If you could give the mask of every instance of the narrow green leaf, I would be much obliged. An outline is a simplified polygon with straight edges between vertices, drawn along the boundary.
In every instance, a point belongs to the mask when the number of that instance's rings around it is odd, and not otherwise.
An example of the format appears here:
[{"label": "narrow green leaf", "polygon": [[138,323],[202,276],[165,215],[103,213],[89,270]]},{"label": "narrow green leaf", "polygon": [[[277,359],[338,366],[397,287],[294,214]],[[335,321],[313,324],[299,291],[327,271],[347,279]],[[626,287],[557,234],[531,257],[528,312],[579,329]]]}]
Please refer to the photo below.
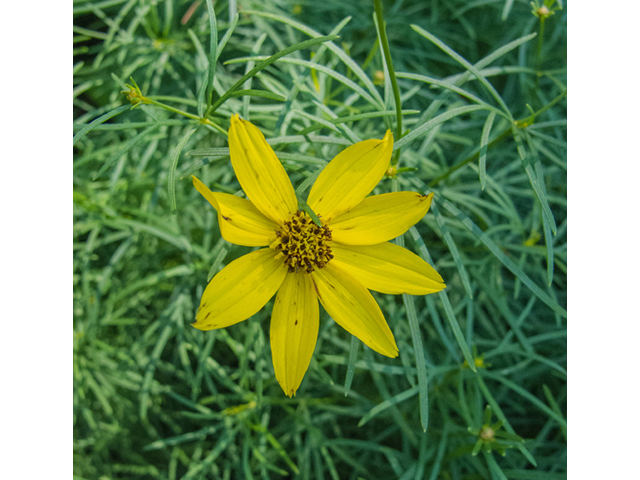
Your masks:
[{"label": "narrow green leaf", "polygon": [[[104,222],[118,228],[124,228],[129,227],[137,231],[142,231],[148,233],[169,243],[181,250],[188,252],[194,251],[194,248],[184,236],[180,236],[162,229],[148,224],[125,218],[120,218],[113,222]],[[171,268],[172,275],[182,274],[182,269],[186,269],[190,272],[190,268],[184,265],[180,265],[181,270],[176,270],[177,274]],[[164,274],[159,273],[157,278],[162,278]],[[129,286],[124,289],[127,290]]]},{"label": "narrow green leaf", "polygon": [[566,319],[567,315],[566,310],[560,306],[528,277],[520,267],[519,267],[508,257],[504,253],[470,218],[465,215],[456,207],[451,202],[444,200],[440,204],[452,214],[491,251],[496,258],[509,270],[517,277],[539,298],[553,310]]},{"label": "narrow green leaf", "polygon": [[237,24],[239,17],[236,13],[231,23],[225,34],[221,40],[216,50],[216,62],[217,62],[228,41],[232,34]]},{"label": "narrow green leaf", "polygon": [[452,329],[457,342],[471,370],[475,371],[476,369],[474,359],[464,337],[455,315],[447,294],[444,290],[438,293],[443,305],[447,319]]},{"label": "narrow green leaf", "polygon": [[267,143],[272,146],[283,144],[306,143],[334,144],[344,146],[349,146],[353,143],[347,140],[347,139],[335,137],[318,135],[289,135],[291,136],[274,137],[267,140]]},{"label": "narrow green leaf", "polygon": [[[420,417],[423,432],[427,431],[429,420],[428,378],[426,368],[426,364],[424,356],[424,349],[420,329],[420,325],[416,310],[413,296],[406,294],[402,295],[410,328],[411,335],[415,357],[419,391]],[[400,235],[395,242],[399,247],[405,247],[404,236]],[[396,193],[399,189],[399,182],[395,178],[392,183],[392,191]],[[417,233],[414,228],[415,234]]]},{"label": "narrow green leaf", "polygon": [[329,453],[328,448],[324,445],[320,447],[320,451],[324,459],[329,471],[330,476],[332,480],[340,480],[338,473],[333,460]]},{"label": "narrow green leaf", "polygon": [[[543,215],[543,230],[545,239],[545,243],[547,251],[547,285],[551,286],[553,280],[554,266],[554,240],[552,234],[552,225],[550,222],[548,217]],[[545,178],[542,164],[539,157],[535,143],[529,134],[525,130],[525,135],[531,152],[533,156],[535,172],[538,179],[541,179],[540,184],[543,196],[547,199],[547,194],[544,179]]]},{"label": "narrow green leaf", "polygon": [[322,227],[322,224],[319,218],[312,209],[306,202],[299,194],[296,194],[297,199],[298,203],[300,209],[304,211],[310,216],[312,220],[317,226]]},{"label": "narrow green leaf", "polygon": [[[454,335],[466,361],[471,369],[475,372],[475,362],[458,323],[445,290],[442,290],[437,294],[441,300],[445,314],[453,331]],[[411,227],[410,231],[417,244],[420,255],[430,264],[433,265],[430,255],[424,242],[418,241],[419,235],[415,227]]]},{"label": "narrow green leaf", "polygon": [[193,462],[189,464],[189,469],[186,474],[182,478],[182,480],[191,480],[203,478],[205,470],[210,470],[211,466],[220,455],[234,439],[238,431],[236,427],[235,429],[226,431],[217,442],[215,446],[205,458],[198,462]]},{"label": "narrow green leaf", "polygon": [[448,46],[432,34],[416,25],[411,25],[411,28],[418,33],[429,40],[462,65],[476,77],[490,93],[506,113],[511,117],[510,111],[502,98],[495,89],[482,74],[477,68]]},{"label": "narrow green leaf", "polygon": [[185,133],[172,153],[171,162],[171,166],[168,177],[169,197],[169,202],[171,213],[175,214],[177,207],[175,188],[176,182],[176,171],[181,152],[187,142],[199,127],[196,126]]},{"label": "narrow green leaf", "polygon": [[514,0],[506,0],[503,9],[501,17],[502,22],[506,21],[509,15],[514,2]]},{"label": "narrow green leaf", "polygon": [[[404,132],[402,125],[402,104],[401,97],[390,51],[388,39],[386,33],[386,27],[383,15],[383,9],[381,0],[374,0],[375,23],[378,35],[378,39],[380,43],[383,53],[385,73],[385,85],[389,82],[393,95],[395,107],[397,113],[396,118],[396,136],[399,140]],[[400,153],[400,149],[398,149],[390,162],[394,166],[397,164]]]},{"label": "narrow green leaf", "polygon": [[[543,384],[543,389],[545,396],[551,407],[554,412],[560,417],[564,419],[564,415],[563,415],[557,402],[553,396],[552,392],[546,384]],[[567,430],[566,426],[560,425],[561,430],[566,440],[567,437]]]},{"label": "narrow green leaf", "polygon": [[164,14],[164,19],[163,36],[166,37],[168,36],[170,31],[173,19],[173,0],[164,0],[165,9]]},{"label": "narrow green leaf", "polygon": [[557,232],[557,229],[554,217],[549,206],[544,187],[541,183],[544,182],[544,178],[538,178],[532,167],[530,158],[523,144],[521,134],[514,124],[512,127],[512,133],[516,142],[516,146],[524,168],[536,197],[541,205],[543,214],[547,218],[554,236]]},{"label": "narrow green leaf", "polygon": [[472,456],[476,456],[480,451],[483,445],[483,443],[481,439],[478,439],[474,445],[474,446],[471,453]]},{"label": "narrow green leaf", "polygon": [[[330,41],[325,44],[327,48],[339,58],[358,78],[365,86],[370,93],[375,99],[372,103],[381,108],[384,103],[377,89],[361,67],[343,50]],[[271,13],[263,12],[252,10],[246,10],[244,13],[258,15],[273,19],[289,25],[306,34],[315,38],[319,38],[321,34],[305,25],[283,16],[276,15]],[[344,25],[352,17],[348,17],[343,21]]]},{"label": "narrow green leaf", "polygon": [[93,121],[89,124],[85,126],[74,136],[72,145],[74,145],[87,134],[87,133],[106,121],[123,112],[131,109],[131,105],[123,105],[112,110],[99,117]]},{"label": "narrow green leaf", "polygon": [[352,384],[357,358],[358,349],[360,342],[354,335],[351,338],[349,357],[345,382],[345,396],[347,396]]},{"label": "narrow green leaf", "polygon": [[81,61],[73,65],[73,71],[72,75],[75,76],[83,67],[85,63],[83,62],[85,61]]},{"label": "narrow green leaf", "polygon": [[131,139],[125,144],[123,148],[119,150],[116,154],[112,155],[103,165],[98,172],[93,178],[94,181],[101,176],[104,172],[118,161],[120,157],[128,152],[132,148],[139,143],[144,139],[153,131],[159,126],[156,124],[146,129],[142,132]]},{"label": "narrow green leaf", "polygon": [[482,105],[469,105],[471,106],[466,106],[454,108],[430,120],[416,128],[415,128],[401,139],[394,143],[394,150],[401,148],[408,144],[417,138],[425,134],[437,126],[452,118],[479,110],[494,110],[493,107]]},{"label": "narrow green leaf", "polygon": [[97,9],[103,9],[120,4],[125,2],[127,0],[105,0],[105,1],[94,3],[88,3],[84,6],[79,6],[73,9],[73,16],[85,13],[90,13]]},{"label": "narrow green leaf", "polygon": [[479,176],[481,185],[481,189],[484,190],[486,185],[486,161],[489,138],[491,130],[496,114],[493,110],[488,116],[482,131],[481,142],[479,156]]},{"label": "narrow green leaf", "polygon": [[[452,255],[455,264],[459,272],[462,283],[469,298],[473,298],[473,294],[468,275],[463,259],[451,234],[436,204],[432,203],[431,210],[435,217],[439,227],[442,232],[444,240]],[[414,236],[418,234],[413,226],[411,231]]]},{"label": "narrow green leaf", "polygon": [[313,102],[320,111],[329,117],[328,121],[330,121],[333,125],[337,125],[341,135],[346,137],[355,144],[362,140],[349,126],[342,123],[337,124],[332,121],[338,118],[337,113],[334,113],[332,109],[320,102],[313,100]]},{"label": "narrow green leaf", "polygon": [[499,374],[492,371],[483,371],[482,375],[497,381],[501,383],[519,395],[526,399],[556,421],[563,427],[567,428],[567,423],[564,418],[532,394],[514,382]]},{"label": "narrow green leaf", "polygon": [[[257,57],[260,50],[264,42],[269,35],[266,33],[262,33],[256,40],[253,45],[251,49],[251,59]],[[250,114],[249,110],[250,102],[250,96],[244,96],[242,104],[242,115],[246,120],[250,120]],[[255,60],[249,60],[245,67],[245,74],[252,70],[255,66]],[[245,89],[249,90],[251,89],[253,77],[249,77],[243,86]]]},{"label": "narrow green leaf", "polygon": [[202,118],[205,112],[205,97],[208,86],[208,75],[207,64],[208,60],[203,47],[193,30],[189,28],[187,31],[197,51],[197,60],[196,64],[197,68],[197,77],[199,81],[197,92],[197,108],[198,116]]},{"label": "narrow green leaf", "polygon": [[496,461],[492,453],[490,452],[483,451],[483,454],[491,472],[493,473],[492,477],[501,480],[509,480],[500,467]]},{"label": "narrow green leaf", "polygon": [[483,425],[490,425],[491,420],[492,416],[492,410],[490,405],[486,405],[483,415]]},{"label": "narrow green leaf", "polygon": [[437,480],[439,475],[443,459],[445,454],[447,450],[448,442],[448,438],[451,422],[445,422],[443,430],[442,435],[438,442],[438,449],[429,478],[429,480]]},{"label": "narrow green leaf", "polygon": [[382,412],[391,407],[418,394],[419,390],[419,386],[417,385],[413,387],[382,402],[374,407],[364,416],[362,418],[358,424],[358,427],[362,427],[364,425],[370,420]]},{"label": "narrow green leaf", "polygon": [[153,442],[143,447],[144,451],[156,450],[171,446],[178,445],[183,443],[199,441],[204,439],[208,436],[213,434],[220,428],[214,425],[215,426],[209,426],[196,431],[162,439]]},{"label": "narrow green leaf", "polygon": [[[130,122],[124,123],[104,124],[96,126],[91,130],[100,131],[116,131],[137,129],[154,126],[173,126],[188,125],[194,123],[190,120],[168,119],[164,120],[143,122]],[[74,129],[86,128],[82,125],[74,125]]]},{"label": "narrow green leaf", "polygon": [[489,106],[485,101],[451,83],[423,75],[404,72],[397,72],[396,74],[398,78],[402,78],[420,81],[431,85],[435,85],[451,91],[480,105]]},{"label": "narrow green leaf", "polygon": [[212,104],[213,86],[215,75],[216,66],[218,55],[217,51],[218,45],[217,22],[212,0],[206,0],[209,21],[210,33],[210,44],[209,59],[206,94],[207,102],[207,109]]},{"label": "narrow green leaf", "polygon": [[214,111],[228,99],[234,91],[238,90],[244,84],[247,79],[251,78],[260,71],[273,63],[280,58],[291,53],[308,47],[339,38],[339,37],[335,35],[316,38],[295,44],[271,56],[252,69],[239,80],[219,99],[212,105],[211,110]]},{"label": "narrow green leaf", "polygon": [[234,92],[230,95],[231,97],[252,96],[261,97],[279,101],[286,102],[286,97],[272,92],[263,90],[246,89],[244,90],[238,90]]},{"label": "narrow green leaf", "polygon": [[323,126],[336,133],[341,134],[341,130],[337,127],[331,122],[315,115],[310,114],[300,110],[293,110],[296,114],[318,124]]},{"label": "narrow green leaf", "polygon": [[230,156],[229,148],[227,147],[225,148],[214,148],[196,149],[188,151],[185,155],[188,156]]},{"label": "narrow green leaf", "polygon": [[[361,87],[345,76],[330,68],[323,65],[300,59],[290,58],[284,58],[279,60],[279,62],[284,63],[303,66],[310,69],[314,69],[323,73],[333,78],[347,86],[359,94],[372,105],[377,108],[381,108],[376,105],[376,101]],[[224,64],[229,64],[238,63],[255,59],[265,59],[264,55],[259,57],[242,57],[227,62]]]},{"label": "narrow green leaf", "polygon": [[172,333],[173,327],[173,322],[166,325],[157,341],[152,353],[147,364],[143,383],[140,389],[140,419],[144,422],[147,418],[148,400],[150,387],[152,382],[156,367],[161,354],[165,347]]},{"label": "narrow green leaf", "polygon": [[424,357],[424,352],[420,330],[420,326],[417,315],[413,297],[406,294],[402,295],[410,328],[415,356],[419,391],[420,417],[421,425],[425,433],[428,427],[429,419],[428,379],[426,369],[426,363]]},{"label": "narrow green leaf", "polygon": [[503,472],[509,479],[514,480],[567,480],[567,474],[532,470],[516,469],[504,469]]},{"label": "narrow green leaf", "polygon": [[[361,120],[389,116],[395,116],[397,112],[389,110],[384,111],[376,112],[370,112],[366,113],[343,116],[339,116],[335,118],[328,120],[332,123],[336,124],[359,121]],[[402,115],[413,115],[421,112],[417,110],[402,110]]]}]

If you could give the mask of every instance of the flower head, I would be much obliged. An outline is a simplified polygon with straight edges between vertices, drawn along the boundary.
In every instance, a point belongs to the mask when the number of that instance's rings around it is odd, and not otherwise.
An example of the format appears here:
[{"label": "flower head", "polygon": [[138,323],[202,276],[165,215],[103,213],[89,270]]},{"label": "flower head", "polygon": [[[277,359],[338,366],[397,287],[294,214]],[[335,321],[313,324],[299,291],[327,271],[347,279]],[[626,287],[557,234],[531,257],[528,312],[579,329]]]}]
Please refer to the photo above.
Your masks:
[{"label": "flower head", "polygon": [[277,293],[271,318],[270,335],[273,363],[277,380],[288,397],[295,394],[309,365],[317,340],[319,325],[319,301],[337,323],[377,352],[389,357],[397,357],[398,350],[392,333],[369,290],[390,294],[404,293],[422,295],[442,290],[445,286],[440,275],[422,258],[388,241],[405,232],[426,214],[433,196],[409,192],[389,193],[367,197],[383,177],[389,166],[393,145],[393,136],[389,130],[382,140],[366,140],[350,146],[336,156],[319,175],[308,196],[307,203],[320,221],[320,225],[299,207],[293,187],[282,165],[258,128],[236,115],[230,120],[229,143],[232,166],[248,199],[209,190],[199,179],[193,177],[194,186],[217,210],[221,236],[231,243],[262,248],[231,262],[212,279],[203,294],[194,327],[203,330],[223,328],[237,323],[255,314]]}]

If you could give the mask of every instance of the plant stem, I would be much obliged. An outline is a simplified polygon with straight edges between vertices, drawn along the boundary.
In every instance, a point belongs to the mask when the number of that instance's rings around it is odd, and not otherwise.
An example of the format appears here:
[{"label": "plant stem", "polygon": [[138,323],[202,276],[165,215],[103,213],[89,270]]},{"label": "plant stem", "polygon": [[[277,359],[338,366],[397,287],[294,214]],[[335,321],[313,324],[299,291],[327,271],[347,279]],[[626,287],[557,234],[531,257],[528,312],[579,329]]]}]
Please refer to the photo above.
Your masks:
[{"label": "plant stem", "polygon": [[[384,23],[381,0],[374,0],[374,7],[384,56],[389,74],[389,78],[392,86],[395,103],[397,119],[397,126],[396,141],[402,137],[402,110],[400,94],[394,70]],[[398,162],[401,149],[397,149],[391,163],[394,167]]]},{"label": "plant stem", "polygon": [[[429,187],[433,187],[443,180],[449,177],[454,172],[464,166],[474,161],[479,156],[480,148],[478,148],[473,154],[461,162],[451,167],[443,174],[432,180],[428,185]],[[565,97],[568,91],[564,90],[555,98],[546,105],[531,115],[522,119],[514,121],[515,126],[518,128],[523,128],[525,122],[534,121],[536,117],[550,108]],[[487,146],[487,148],[491,147],[503,140],[511,133],[511,128],[509,127],[500,134],[492,141]]]},{"label": "plant stem", "polygon": [[162,108],[175,113],[179,114],[191,119],[196,120],[202,124],[210,126],[221,133],[228,135],[228,133],[218,125],[205,117],[198,117],[197,115],[191,114],[187,112],[170,106],[147,97],[143,97],[145,98],[144,103],[151,104]]},{"label": "plant stem", "polygon": [[536,78],[535,82],[537,88],[539,81],[540,76],[541,58],[541,53],[543,45],[544,33],[544,27],[546,18],[544,16],[540,16],[540,27],[539,31],[537,48],[536,63]]}]

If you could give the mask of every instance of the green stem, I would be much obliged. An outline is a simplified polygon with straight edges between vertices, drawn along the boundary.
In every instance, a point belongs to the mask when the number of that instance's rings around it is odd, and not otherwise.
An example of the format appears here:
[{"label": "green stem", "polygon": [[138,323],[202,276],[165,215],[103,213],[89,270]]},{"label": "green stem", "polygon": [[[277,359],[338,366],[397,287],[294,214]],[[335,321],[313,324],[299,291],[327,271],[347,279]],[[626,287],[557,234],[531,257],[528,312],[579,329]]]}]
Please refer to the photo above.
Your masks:
[{"label": "green stem", "polygon": [[216,130],[223,134],[228,135],[228,133],[218,125],[205,117],[199,117],[182,110],[172,107],[168,105],[149,98],[145,96],[142,101],[146,104],[151,104],[172,112],[179,114],[191,119],[196,120],[201,123],[212,127]]},{"label": "green stem", "polygon": [[[480,151],[479,147],[476,152],[458,164],[451,167],[443,174],[429,182],[428,186],[433,187],[443,180],[449,177],[453,173],[464,166],[474,161],[478,158]],[[487,145],[487,149],[493,146],[501,141],[511,133],[511,129],[508,128]]]},{"label": "green stem", "polygon": [[146,98],[142,101],[146,104],[151,104],[160,107],[164,109],[184,116],[188,118],[200,121],[200,117],[197,116],[176,108],[170,106],[152,99],[145,97]]},{"label": "green stem", "polygon": [[[400,94],[394,70],[384,23],[381,0],[374,0],[374,7],[383,51],[388,70],[393,91],[396,109],[397,121],[397,126],[396,141],[402,137],[402,110]],[[397,149],[391,163],[393,166],[397,165],[401,149]]]},{"label": "green stem", "polygon": [[[428,184],[429,187],[433,187],[443,180],[449,177],[454,172],[464,166],[476,160],[479,156],[480,148],[478,148],[476,152],[461,162],[451,167],[445,173],[434,179]],[[524,128],[526,122],[533,122],[537,116],[550,108],[565,97],[568,91],[564,90],[559,95],[546,105],[531,115],[520,120],[516,120],[514,123],[519,128]],[[487,148],[493,146],[501,141],[510,134],[511,128],[509,127],[487,145]]]},{"label": "green stem", "polygon": [[537,48],[536,63],[536,78],[535,82],[537,87],[539,80],[540,76],[541,58],[541,53],[543,45],[544,33],[545,17],[541,15],[540,20],[540,27],[539,31]]}]

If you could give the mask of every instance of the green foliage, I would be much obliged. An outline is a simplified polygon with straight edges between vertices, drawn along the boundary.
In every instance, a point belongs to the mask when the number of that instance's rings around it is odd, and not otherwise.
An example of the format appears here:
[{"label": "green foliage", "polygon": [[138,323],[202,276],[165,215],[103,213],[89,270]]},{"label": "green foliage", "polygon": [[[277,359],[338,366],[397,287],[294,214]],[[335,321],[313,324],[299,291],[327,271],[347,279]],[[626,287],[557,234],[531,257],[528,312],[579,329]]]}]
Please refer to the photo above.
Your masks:
[{"label": "green foliage", "polygon": [[[74,478],[243,479],[280,477],[350,479],[558,479],[566,477],[566,8],[561,2],[492,1],[301,2],[129,0],[74,1]],[[302,199],[323,165],[348,144],[396,130],[394,168],[375,191],[410,190],[435,194],[430,213],[398,241],[436,266],[448,285],[445,291],[427,297],[375,295],[395,335],[400,352],[398,359],[387,359],[360,345],[322,312],[319,341],[309,370],[295,398],[286,398],[274,378],[268,339],[270,304],[251,319],[224,330],[201,332],[190,326],[206,282],[226,264],[250,250],[221,240],[214,211],[190,184],[192,172],[214,190],[237,193],[240,189],[230,164],[225,131],[234,112],[258,125],[278,154]]]}]

